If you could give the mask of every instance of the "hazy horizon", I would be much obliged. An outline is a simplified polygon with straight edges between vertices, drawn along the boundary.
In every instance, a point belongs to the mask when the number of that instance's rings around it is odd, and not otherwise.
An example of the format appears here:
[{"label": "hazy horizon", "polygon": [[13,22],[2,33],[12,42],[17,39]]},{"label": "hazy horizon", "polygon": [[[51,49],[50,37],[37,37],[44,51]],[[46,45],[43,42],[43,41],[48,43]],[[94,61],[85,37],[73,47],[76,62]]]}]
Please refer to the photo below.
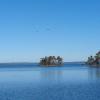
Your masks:
[{"label": "hazy horizon", "polygon": [[91,55],[95,55],[96,52],[100,50],[100,45],[99,47],[100,38],[99,40],[100,34],[100,1],[98,0],[41,0],[1,0],[0,3],[0,56],[0,63],[5,62],[37,62],[39,61],[41,57],[48,56],[59,56],[63,57],[65,62],[79,61],[83,61],[87,60],[87,57]]}]

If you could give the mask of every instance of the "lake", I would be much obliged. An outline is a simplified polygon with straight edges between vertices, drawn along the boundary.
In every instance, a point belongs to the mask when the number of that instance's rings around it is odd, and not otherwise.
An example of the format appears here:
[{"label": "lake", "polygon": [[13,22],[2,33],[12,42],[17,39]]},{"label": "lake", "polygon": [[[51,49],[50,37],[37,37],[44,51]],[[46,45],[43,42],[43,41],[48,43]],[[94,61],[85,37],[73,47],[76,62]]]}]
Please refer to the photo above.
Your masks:
[{"label": "lake", "polygon": [[60,67],[42,67],[37,65],[39,64],[26,63],[18,64],[14,63],[12,64],[0,64],[0,100],[100,100],[100,68],[92,68],[86,65],[83,65],[79,63],[65,63],[64,66]]}]

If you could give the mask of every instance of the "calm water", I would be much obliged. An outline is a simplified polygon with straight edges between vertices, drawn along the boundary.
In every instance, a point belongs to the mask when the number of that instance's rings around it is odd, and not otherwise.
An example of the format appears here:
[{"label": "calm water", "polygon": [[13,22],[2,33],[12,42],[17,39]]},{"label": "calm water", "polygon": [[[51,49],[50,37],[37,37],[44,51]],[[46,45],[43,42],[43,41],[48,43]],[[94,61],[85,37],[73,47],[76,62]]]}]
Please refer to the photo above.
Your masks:
[{"label": "calm water", "polygon": [[37,66],[37,64],[0,64],[0,100],[100,100],[100,69],[98,68],[91,68],[88,66],[75,63],[68,63],[61,67],[50,67],[48,68]]}]

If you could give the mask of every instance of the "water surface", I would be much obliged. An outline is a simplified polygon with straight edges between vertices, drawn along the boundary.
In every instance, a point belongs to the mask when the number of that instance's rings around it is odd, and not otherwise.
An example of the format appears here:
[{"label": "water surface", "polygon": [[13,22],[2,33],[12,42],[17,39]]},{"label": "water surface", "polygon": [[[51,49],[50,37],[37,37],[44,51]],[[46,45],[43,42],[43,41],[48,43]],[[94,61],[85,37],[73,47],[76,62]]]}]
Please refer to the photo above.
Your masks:
[{"label": "water surface", "polygon": [[0,64],[0,100],[100,100],[100,69],[98,68],[92,68],[86,65],[84,65],[76,63],[67,63],[63,65],[65,66],[59,67],[47,67],[49,68],[39,66],[36,64]]}]

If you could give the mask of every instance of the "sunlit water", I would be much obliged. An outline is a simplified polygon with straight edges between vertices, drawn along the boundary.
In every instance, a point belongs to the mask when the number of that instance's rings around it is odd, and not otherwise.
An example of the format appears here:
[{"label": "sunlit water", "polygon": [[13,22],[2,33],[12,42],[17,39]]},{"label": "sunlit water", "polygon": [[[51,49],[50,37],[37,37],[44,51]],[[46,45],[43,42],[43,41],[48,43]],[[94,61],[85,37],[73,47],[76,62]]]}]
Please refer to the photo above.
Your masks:
[{"label": "sunlit water", "polygon": [[49,68],[39,66],[36,64],[0,64],[0,100],[100,100],[100,69],[98,68],[92,68],[88,66],[74,63],[69,63],[71,64],[65,64],[64,66],[60,67],[47,67]]}]

